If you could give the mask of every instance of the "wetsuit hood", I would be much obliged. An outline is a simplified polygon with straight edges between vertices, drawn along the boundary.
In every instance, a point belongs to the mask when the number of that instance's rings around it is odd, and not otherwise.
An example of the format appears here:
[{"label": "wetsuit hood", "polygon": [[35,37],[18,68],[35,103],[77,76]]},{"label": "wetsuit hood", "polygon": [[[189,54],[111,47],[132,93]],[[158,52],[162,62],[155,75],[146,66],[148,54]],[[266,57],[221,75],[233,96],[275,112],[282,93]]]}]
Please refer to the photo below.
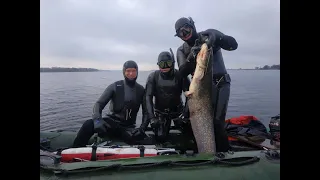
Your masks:
[{"label": "wetsuit hood", "polygon": [[[136,62],[132,60],[129,60],[125,62],[123,66],[123,75],[125,80],[128,85],[134,85],[138,76],[138,66]],[[135,68],[137,70],[137,74],[136,78],[132,79],[128,79],[125,75],[125,70],[129,68]]]},{"label": "wetsuit hood", "polygon": [[174,69],[175,63],[173,55],[169,52],[168,51],[165,51],[161,52],[158,56],[158,63],[156,64],[159,64],[159,62],[163,61],[167,62],[170,61],[172,62],[172,66],[170,67],[170,71],[166,72],[162,72],[160,71],[161,74],[165,77],[171,77],[174,73]]},{"label": "wetsuit hood", "polygon": [[175,36],[178,36],[178,33],[179,29],[185,25],[187,25],[191,27],[192,29],[192,36],[187,40],[185,40],[181,39],[184,41],[190,46],[193,46],[195,44],[195,40],[198,38],[198,34],[196,28],[194,24],[194,22],[191,17],[188,18],[182,17],[178,19],[175,24],[175,29],[176,33]]}]

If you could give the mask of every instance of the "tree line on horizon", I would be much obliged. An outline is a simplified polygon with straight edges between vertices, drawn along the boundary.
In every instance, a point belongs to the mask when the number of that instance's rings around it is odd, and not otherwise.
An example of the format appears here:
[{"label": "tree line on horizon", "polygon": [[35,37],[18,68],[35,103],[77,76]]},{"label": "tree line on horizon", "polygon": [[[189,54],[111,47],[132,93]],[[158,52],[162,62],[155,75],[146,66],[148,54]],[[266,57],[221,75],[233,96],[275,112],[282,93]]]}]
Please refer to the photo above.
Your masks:
[{"label": "tree line on horizon", "polygon": [[262,67],[255,67],[256,70],[280,70],[280,64],[276,65],[271,65],[273,66],[266,65]]},{"label": "tree line on horizon", "polygon": [[99,71],[98,69],[92,68],[72,68],[56,67],[46,68],[40,67],[40,72],[90,72]]},{"label": "tree line on horizon", "polygon": [[[91,72],[100,71],[99,69],[91,68],[77,68],[71,67],[73,68],[57,67],[50,67],[52,68],[44,67],[40,67],[40,72]],[[280,64],[276,65],[274,65],[268,66],[270,65],[265,65],[262,67],[256,67],[253,69],[258,70],[280,70]],[[243,68],[238,68],[241,69]]]}]

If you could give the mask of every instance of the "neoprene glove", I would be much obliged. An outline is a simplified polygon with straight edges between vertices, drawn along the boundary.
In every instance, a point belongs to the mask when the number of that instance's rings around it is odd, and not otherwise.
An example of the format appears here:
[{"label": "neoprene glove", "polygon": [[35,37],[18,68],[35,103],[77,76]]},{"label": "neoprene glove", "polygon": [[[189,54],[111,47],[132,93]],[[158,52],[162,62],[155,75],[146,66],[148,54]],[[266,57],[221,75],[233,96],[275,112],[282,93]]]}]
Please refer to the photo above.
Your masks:
[{"label": "neoprene glove", "polygon": [[187,58],[187,62],[191,62],[195,63],[196,59],[198,53],[200,52],[201,48],[200,46],[193,46],[191,49],[189,54]]},{"label": "neoprene glove", "polygon": [[133,140],[136,141],[142,140],[146,137],[147,137],[143,128],[139,127],[140,128],[133,129],[131,132]]},{"label": "neoprene glove", "polygon": [[133,129],[131,133],[132,133],[133,136],[138,136],[139,134],[143,134],[144,132],[143,128],[140,127],[138,128]]},{"label": "neoprene glove", "polygon": [[106,123],[103,119],[99,118],[93,121],[94,125],[94,131],[99,134],[102,133],[106,133],[107,129],[106,128]]},{"label": "neoprene glove", "polygon": [[152,128],[156,128],[159,127],[160,123],[160,120],[157,118],[152,118],[150,121],[150,125]]},{"label": "neoprene glove", "polygon": [[200,33],[201,36],[205,36],[208,38],[205,38],[205,42],[202,43],[206,43],[209,49],[210,48],[213,46],[213,45],[216,39],[216,38],[212,31],[208,30],[206,31]]},{"label": "neoprene glove", "polygon": [[183,127],[191,121],[187,118],[175,118],[174,120],[173,118],[174,125],[177,127]]},{"label": "neoprene glove", "polygon": [[200,52],[201,48],[200,46],[193,46],[191,49],[191,53],[192,53],[195,59],[196,59],[197,54]]}]

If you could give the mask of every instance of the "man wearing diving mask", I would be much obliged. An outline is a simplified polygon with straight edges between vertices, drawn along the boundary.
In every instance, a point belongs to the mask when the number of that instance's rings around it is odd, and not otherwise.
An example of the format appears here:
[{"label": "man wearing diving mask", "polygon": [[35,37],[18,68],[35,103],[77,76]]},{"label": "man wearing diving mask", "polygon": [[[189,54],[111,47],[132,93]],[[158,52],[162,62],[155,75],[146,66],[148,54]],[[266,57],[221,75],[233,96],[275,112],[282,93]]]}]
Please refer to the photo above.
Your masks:
[{"label": "man wearing diving mask", "polygon": [[[190,82],[187,78],[183,79],[178,70],[174,69],[175,63],[174,56],[170,48],[171,53],[164,51],[159,54],[157,64],[160,69],[151,73],[148,77],[146,84],[145,91],[146,89],[145,98],[146,107],[147,115],[146,122],[143,122],[143,124],[150,124],[154,131],[155,135],[156,141],[162,143],[166,141],[168,136],[172,120],[175,119],[174,121],[175,125],[181,127],[184,125],[182,117],[184,108],[183,107],[183,102],[181,96],[182,92],[188,90]],[[155,96],[155,103],[153,103],[153,99]],[[185,123],[185,130],[188,126]],[[189,128],[191,128],[190,124]]]},{"label": "man wearing diving mask", "polygon": [[192,76],[196,66],[196,57],[201,48],[202,43],[207,43],[208,47],[212,50],[211,56],[212,60],[213,83],[212,90],[212,103],[214,111],[213,114],[214,119],[213,119],[215,135],[216,139],[216,147],[218,152],[226,152],[230,148],[226,132],[224,128],[225,120],[229,98],[230,92],[230,84],[231,80],[229,75],[227,72],[222,55],[221,49],[231,51],[238,49],[238,44],[236,40],[232,37],[224,34],[217,30],[213,29],[209,29],[205,31],[197,33],[197,30],[191,17],[187,18],[183,17],[178,19],[175,24],[176,36],[183,40],[184,42],[177,50],[177,60],[180,72],[183,77],[187,77],[190,73]]}]

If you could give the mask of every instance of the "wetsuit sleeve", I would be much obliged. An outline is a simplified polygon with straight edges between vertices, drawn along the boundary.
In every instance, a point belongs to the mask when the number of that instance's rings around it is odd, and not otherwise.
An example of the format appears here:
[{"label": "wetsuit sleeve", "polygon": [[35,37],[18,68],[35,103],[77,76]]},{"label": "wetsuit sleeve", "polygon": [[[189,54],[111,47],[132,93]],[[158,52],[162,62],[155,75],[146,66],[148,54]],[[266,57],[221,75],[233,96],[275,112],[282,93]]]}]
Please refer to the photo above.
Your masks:
[{"label": "wetsuit sleeve", "polygon": [[238,44],[234,37],[226,35],[219,31],[214,29],[209,29],[200,33],[201,34],[205,35],[207,34],[211,34],[209,35],[214,36],[214,43],[213,41],[214,46],[218,46],[225,50],[230,51],[236,50],[238,48]]},{"label": "wetsuit sleeve", "polygon": [[[154,88],[154,72],[152,72],[148,77],[146,84],[145,91],[146,91],[145,96],[145,102],[147,117],[146,117],[149,122],[150,120],[150,119],[155,117],[154,114],[153,104]],[[147,121],[146,123],[148,123]]]},{"label": "wetsuit sleeve", "polygon": [[146,91],[144,90],[143,100],[141,104],[142,108],[142,122],[140,126],[140,128],[144,129],[144,130],[148,127],[150,120],[148,118],[148,114],[146,106],[146,93],[145,93]]},{"label": "wetsuit sleeve", "polygon": [[183,79],[182,77],[182,89],[184,92],[189,90],[190,83],[190,79],[188,77],[184,77]]},{"label": "wetsuit sleeve", "polygon": [[177,61],[179,69],[179,71],[182,77],[186,77],[193,72],[192,64],[189,62],[187,62],[187,57],[185,53],[184,55],[183,46],[184,45],[180,46],[177,50]]},{"label": "wetsuit sleeve", "polygon": [[102,111],[107,104],[111,99],[115,91],[115,83],[114,83],[108,86],[100,97],[96,102],[94,105],[93,110],[92,119],[95,119],[103,117],[101,115]]}]

